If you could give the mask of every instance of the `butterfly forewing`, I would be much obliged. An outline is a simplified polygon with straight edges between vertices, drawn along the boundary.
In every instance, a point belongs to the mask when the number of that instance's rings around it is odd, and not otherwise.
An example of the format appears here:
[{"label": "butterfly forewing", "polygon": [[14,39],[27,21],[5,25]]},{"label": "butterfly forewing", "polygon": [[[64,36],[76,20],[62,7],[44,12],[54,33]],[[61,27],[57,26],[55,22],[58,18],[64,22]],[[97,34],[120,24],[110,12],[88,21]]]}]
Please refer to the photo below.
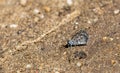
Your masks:
[{"label": "butterfly forewing", "polygon": [[88,34],[83,30],[80,31],[73,36],[71,40],[73,41],[73,44],[70,44],[74,46],[77,45],[85,45],[87,42],[88,38]]}]

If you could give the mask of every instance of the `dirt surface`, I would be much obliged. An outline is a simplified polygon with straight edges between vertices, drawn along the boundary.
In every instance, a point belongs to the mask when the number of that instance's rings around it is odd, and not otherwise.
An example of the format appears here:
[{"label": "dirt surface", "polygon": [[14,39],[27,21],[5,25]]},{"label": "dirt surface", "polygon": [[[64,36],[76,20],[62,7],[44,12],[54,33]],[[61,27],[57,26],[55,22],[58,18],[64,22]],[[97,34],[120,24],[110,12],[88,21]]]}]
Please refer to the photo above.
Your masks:
[{"label": "dirt surface", "polygon": [[[68,0],[73,2],[67,2],[67,0],[4,0],[0,0],[0,73],[120,73],[120,0]],[[66,48],[67,41],[71,39],[74,34],[81,30],[81,29],[86,31],[89,35],[89,38],[86,46],[77,46]],[[86,54],[84,58],[76,58],[75,56],[75,52],[79,52],[81,51],[85,53],[83,54]]]}]

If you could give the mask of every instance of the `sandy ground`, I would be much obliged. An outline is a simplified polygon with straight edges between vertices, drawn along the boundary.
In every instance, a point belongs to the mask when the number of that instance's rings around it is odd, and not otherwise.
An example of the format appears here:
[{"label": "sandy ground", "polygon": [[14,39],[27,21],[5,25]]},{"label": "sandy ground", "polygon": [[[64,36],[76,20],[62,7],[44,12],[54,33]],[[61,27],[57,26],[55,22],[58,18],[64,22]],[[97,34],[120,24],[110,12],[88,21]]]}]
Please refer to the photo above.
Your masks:
[{"label": "sandy ground", "polygon": [[[120,0],[68,0],[71,1],[73,2],[67,2],[67,0],[0,0],[0,73],[120,73]],[[82,29],[85,30],[89,35],[89,39],[86,46],[76,46],[67,48],[63,46],[66,45],[68,40],[77,32]],[[87,55],[88,56],[83,59],[75,58],[75,54],[73,54],[77,51],[82,51],[86,53]]]}]

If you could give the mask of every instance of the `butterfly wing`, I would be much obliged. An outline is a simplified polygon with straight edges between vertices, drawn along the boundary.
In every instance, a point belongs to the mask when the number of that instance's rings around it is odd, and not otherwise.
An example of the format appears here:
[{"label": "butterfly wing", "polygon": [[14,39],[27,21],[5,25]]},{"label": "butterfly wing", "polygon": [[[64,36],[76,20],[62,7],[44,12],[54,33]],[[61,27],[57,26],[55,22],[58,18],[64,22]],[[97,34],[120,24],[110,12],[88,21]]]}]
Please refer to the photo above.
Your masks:
[{"label": "butterfly wing", "polygon": [[84,31],[82,30],[80,31],[74,35],[72,39],[71,40],[73,41],[73,45],[85,45],[86,44],[88,39],[88,34]]}]

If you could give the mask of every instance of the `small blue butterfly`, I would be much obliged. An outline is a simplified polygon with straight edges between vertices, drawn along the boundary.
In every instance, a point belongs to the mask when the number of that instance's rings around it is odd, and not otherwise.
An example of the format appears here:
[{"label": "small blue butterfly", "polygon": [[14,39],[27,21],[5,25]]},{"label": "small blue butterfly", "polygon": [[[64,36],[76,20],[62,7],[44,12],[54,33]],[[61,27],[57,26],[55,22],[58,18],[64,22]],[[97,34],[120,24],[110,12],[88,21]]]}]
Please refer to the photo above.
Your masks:
[{"label": "small blue butterfly", "polygon": [[82,30],[81,30],[73,36],[71,40],[68,40],[66,47],[67,45],[67,47],[78,46],[86,45],[88,40],[88,35],[86,31]]}]

